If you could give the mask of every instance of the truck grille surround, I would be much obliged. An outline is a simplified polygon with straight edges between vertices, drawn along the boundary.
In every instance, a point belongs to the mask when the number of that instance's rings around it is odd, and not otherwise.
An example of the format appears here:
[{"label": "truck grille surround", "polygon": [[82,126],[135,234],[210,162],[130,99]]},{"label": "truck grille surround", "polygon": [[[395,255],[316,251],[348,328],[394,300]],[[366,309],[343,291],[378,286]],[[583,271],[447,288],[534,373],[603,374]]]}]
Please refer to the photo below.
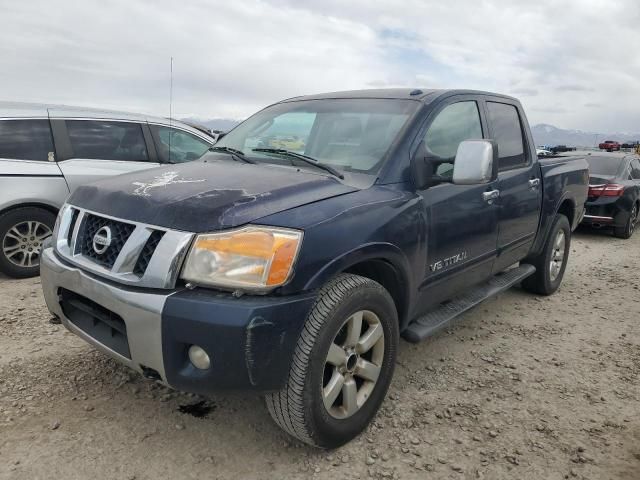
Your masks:
[{"label": "truck grille surround", "polygon": [[170,289],[175,287],[181,265],[194,234],[112,217],[73,206],[66,206],[62,211],[57,232],[53,242],[57,255],[68,262],[87,271],[116,282],[141,287]]}]

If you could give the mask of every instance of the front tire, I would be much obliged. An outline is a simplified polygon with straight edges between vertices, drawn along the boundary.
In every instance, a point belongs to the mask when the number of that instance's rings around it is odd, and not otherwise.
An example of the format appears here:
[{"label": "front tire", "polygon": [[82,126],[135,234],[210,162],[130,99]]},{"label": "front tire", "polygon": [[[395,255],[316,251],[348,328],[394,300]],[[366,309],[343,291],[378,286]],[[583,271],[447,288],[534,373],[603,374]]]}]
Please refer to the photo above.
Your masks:
[{"label": "front tire", "polygon": [[266,395],[266,405],[273,419],[284,431],[310,445],[325,448],[335,448],[351,440],[366,428],[378,410],[386,394],[394,372],[399,334],[396,307],[390,295],[379,283],[367,278],[350,274],[340,274],[320,290],[317,300],[307,318],[296,347],[286,385],[280,391]]},{"label": "front tire", "polygon": [[7,275],[16,278],[24,278],[36,276],[39,272],[40,254],[43,242],[52,234],[56,218],[53,213],[38,207],[22,207],[10,211],[0,216],[0,270]]},{"label": "front tire", "polygon": [[571,230],[567,217],[562,214],[558,214],[554,220],[548,237],[541,253],[534,257],[530,257],[522,262],[529,263],[536,267],[536,272],[523,281],[522,285],[525,290],[542,295],[551,295],[558,289],[562,281],[566,268],[570,250]]},{"label": "front tire", "polygon": [[634,204],[630,213],[626,224],[622,227],[618,228],[614,228],[614,235],[619,238],[626,239],[630,238],[633,234],[638,220],[638,204]]}]

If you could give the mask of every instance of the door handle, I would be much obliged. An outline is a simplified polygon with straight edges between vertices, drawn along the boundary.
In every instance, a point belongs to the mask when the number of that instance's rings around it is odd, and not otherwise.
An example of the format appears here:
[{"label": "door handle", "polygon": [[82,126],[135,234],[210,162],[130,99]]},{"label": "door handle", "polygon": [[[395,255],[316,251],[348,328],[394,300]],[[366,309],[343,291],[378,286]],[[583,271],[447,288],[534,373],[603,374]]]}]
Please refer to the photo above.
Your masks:
[{"label": "door handle", "polygon": [[533,178],[528,181],[530,190],[531,189],[535,189],[539,186],[540,182],[540,179],[538,178]]},{"label": "door handle", "polygon": [[484,192],[482,196],[483,196],[483,200],[490,204],[492,204],[494,200],[499,198],[500,194],[500,190],[491,190],[493,191]]}]

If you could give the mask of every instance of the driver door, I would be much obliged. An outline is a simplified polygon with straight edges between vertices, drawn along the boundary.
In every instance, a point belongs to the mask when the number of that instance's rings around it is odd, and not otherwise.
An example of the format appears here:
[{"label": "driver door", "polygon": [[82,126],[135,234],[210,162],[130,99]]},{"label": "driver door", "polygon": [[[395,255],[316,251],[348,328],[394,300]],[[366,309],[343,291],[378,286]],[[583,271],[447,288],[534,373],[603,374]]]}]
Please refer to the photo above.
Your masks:
[{"label": "driver door", "polygon": [[[417,192],[422,198],[426,217],[427,254],[424,277],[421,292],[421,307],[427,309],[440,302],[461,293],[462,289],[480,282],[491,276],[492,266],[496,256],[498,208],[494,200],[488,199],[485,194],[495,189],[495,182],[482,185],[456,185],[445,182]],[[429,121],[423,136],[428,156],[440,158],[441,162],[436,172],[440,177],[452,178],[454,161],[458,146],[464,140],[486,138],[486,125],[477,98],[464,96],[451,98]]]}]

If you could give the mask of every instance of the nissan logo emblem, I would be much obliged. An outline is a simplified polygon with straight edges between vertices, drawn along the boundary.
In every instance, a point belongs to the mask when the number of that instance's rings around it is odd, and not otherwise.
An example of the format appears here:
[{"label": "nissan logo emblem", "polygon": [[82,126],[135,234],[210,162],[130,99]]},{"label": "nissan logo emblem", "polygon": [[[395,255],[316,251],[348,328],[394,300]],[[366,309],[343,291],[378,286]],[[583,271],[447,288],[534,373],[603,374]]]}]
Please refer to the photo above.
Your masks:
[{"label": "nissan logo emblem", "polygon": [[111,244],[112,240],[112,234],[111,229],[107,226],[103,226],[98,230],[94,236],[92,245],[94,250],[97,254],[102,254],[108,249]]}]

